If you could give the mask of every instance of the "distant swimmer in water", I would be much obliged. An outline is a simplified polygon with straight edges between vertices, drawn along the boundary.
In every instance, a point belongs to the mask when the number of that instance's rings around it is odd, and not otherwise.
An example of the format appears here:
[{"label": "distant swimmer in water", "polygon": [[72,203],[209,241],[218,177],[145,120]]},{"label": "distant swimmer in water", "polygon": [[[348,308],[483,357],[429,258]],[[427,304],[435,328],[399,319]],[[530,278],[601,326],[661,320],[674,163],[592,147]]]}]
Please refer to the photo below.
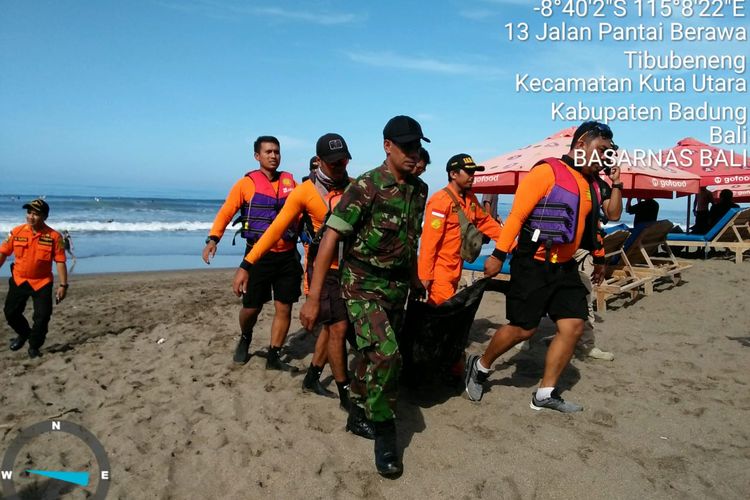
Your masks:
[{"label": "distant swimmer in water", "polygon": [[94,199],[96,202],[100,202],[102,200],[98,197],[94,197]]},{"label": "distant swimmer in water", "polygon": [[62,234],[64,247],[65,252],[70,255],[70,257],[72,260],[72,264],[69,269],[69,272],[72,273],[77,261],[75,254],[74,256],[72,238],[68,230],[63,230]]}]

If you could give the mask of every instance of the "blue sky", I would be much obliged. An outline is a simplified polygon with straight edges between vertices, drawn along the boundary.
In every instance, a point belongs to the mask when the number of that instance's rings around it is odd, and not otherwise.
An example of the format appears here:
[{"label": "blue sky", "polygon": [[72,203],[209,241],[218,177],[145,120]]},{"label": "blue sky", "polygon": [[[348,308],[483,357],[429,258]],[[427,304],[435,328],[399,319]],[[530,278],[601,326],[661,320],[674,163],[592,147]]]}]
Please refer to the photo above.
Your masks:
[{"label": "blue sky", "polygon": [[[382,162],[382,127],[395,114],[408,114],[421,121],[434,160],[425,177],[433,192],[445,184],[444,164],[449,156],[464,151],[481,161],[539,140],[576,122],[551,121],[550,109],[552,101],[643,105],[671,100],[747,105],[747,94],[703,95],[578,95],[518,94],[514,89],[515,72],[544,76],[623,76],[629,74],[622,51],[638,47],[661,52],[667,45],[626,42],[549,43],[508,41],[505,23],[525,21],[538,30],[542,19],[531,11],[531,1],[513,0],[379,1],[236,1],[232,0],[34,1],[0,1],[0,165],[3,193],[91,194],[104,193],[223,197],[239,176],[256,165],[250,152],[253,139],[260,134],[275,134],[282,142],[282,167],[299,177],[304,174],[318,136],[335,131],[347,138],[353,157],[349,173],[356,175]],[[617,142],[625,147],[664,148],[689,135],[707,141],[707,123],[663,123],[613,122]],[[748,42],[712,43],[676,43],[673,49],[688,53],[748,54]],[[749,23],[724,19],[715,23],[730,25]],[[577,24],[594,25],[590,18]]]}]

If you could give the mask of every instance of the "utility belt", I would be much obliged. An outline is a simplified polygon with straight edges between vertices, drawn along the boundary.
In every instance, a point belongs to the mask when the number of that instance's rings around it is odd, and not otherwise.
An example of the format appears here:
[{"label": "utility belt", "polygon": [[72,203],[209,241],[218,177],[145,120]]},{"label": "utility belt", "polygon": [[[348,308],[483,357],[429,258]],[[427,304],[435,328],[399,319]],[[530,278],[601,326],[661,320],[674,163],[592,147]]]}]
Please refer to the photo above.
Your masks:
[{"label": "utility belt", "polygon": [[403,268],[391,269],[378,267],[364,261],[351,257],[347,257],[344,265],[349,265],[354,268],[376,277],[381,277],[393,282],[409,282],[411,275],[409,268]]},{"label": "utility belt", "polygon": [[550,272],[562,271],[566,272],[577,269],[579,264],[574,258],[562,263],[553,263],[548,259],[544,261],[537,260],[535,257],[535,253],[521,252],[517,250],[513,253],[513,260],[511,261],[511,265],[517,259],[525,259],[540,267],[545,267]]}]

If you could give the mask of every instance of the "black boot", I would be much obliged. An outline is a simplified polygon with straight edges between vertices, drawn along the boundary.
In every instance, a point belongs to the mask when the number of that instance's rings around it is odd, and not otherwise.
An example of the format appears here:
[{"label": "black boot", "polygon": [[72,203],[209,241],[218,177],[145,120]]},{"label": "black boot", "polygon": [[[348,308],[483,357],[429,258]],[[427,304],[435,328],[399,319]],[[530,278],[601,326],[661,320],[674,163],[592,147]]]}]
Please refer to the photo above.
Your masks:
[{"label": "black boot", "polygon": [[317,367],[311,364],[303,381],[302,387],[304,392],[312,392],[319,395],[331,398],[336,398],[335,394],[322,386],[319,379],[322,371],[322,367]]},{"label": "black boot", "polygon": [[351,403],[349,397],[349,387],[350,381],[348,380],[345,382],[335,382],[338,390],[340,402],[340,408],[348,413],[350,411]]},{"label": "black boot", "polygon": [[241,336],[235,351],[233,359],[235,363],[239,364],[243,364],[247,363],[250,357],[249,353],[249,349],[252,338],[252,332],[246,334],[241,334]]},{"label": "black boot", "polygon": [[21,337],[19,336],[12,340],[9,347],[11,351],[15,351],[19,350],[25,345],[27,338],[25,337]]},{"label": "black boot", "polygon": [[34,358],[41,357],[42,355],[39,349],[40,348],[29,347],[28,352],[29,358]]},{"label": "black boot", "polygon": [[375,439],[375,433],[373,423],[367,419],[363,408],[360,407],[355,404],[351,404],[346,426],[346,430],[356,435],[370,440]]},{"label": "black boot", "polygon": [[374,445],[375,463],[377,470],[380,475],[390,477],[399,475],[403,472],[403,467],[399,460],[396,439],[396,429],[394,419],[382,422],[375,422],[375,441]]},{"label": "black boot", "polygon": [[267,358],[266,367],[267,370],[274,370],[292,372],[298,372],[299,368],[284,362],[280,358],[280,347],[269,347]]}]

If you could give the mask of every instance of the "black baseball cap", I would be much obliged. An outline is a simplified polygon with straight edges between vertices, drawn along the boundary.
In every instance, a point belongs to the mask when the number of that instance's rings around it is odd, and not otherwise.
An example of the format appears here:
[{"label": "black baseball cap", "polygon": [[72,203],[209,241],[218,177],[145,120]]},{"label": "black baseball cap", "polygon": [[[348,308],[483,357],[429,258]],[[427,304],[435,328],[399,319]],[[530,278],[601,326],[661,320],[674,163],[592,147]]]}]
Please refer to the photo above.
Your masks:
[{"label": "black baseball cap", "polygon": [[32,201],[23,205],[22,209],[33,210],[47,217],[49,214],[50,207],[43,199],[39,198]]},{"label": "black baseball cap", "polygon": [[452,156],[448,161],[446,167],[446,171],[449,172],[453,170],[462,169],[469,170],[477,172],[481,172],[485,170],[484,166],[477,165],[471,156],[467,154],[462,153]]},{"label": "black baseball cap", "polygon": [[332,163],[345,158],[351,159],[352,158],[349,152],[348,147],[344,139],[341,135],[334,133],[327,133],[319,138],[316,145],[316,152],[317,156],[327,163]]},{"label": "black baseball cap", "polygon": [[403,115],[399,115],[390,119],[385,126],[383,132],[384,139],[391,140],[398,144],[406,144],[420,139],[429,143],[431,141],[424,136],[420,124],[414,119],[408,116]]}]

